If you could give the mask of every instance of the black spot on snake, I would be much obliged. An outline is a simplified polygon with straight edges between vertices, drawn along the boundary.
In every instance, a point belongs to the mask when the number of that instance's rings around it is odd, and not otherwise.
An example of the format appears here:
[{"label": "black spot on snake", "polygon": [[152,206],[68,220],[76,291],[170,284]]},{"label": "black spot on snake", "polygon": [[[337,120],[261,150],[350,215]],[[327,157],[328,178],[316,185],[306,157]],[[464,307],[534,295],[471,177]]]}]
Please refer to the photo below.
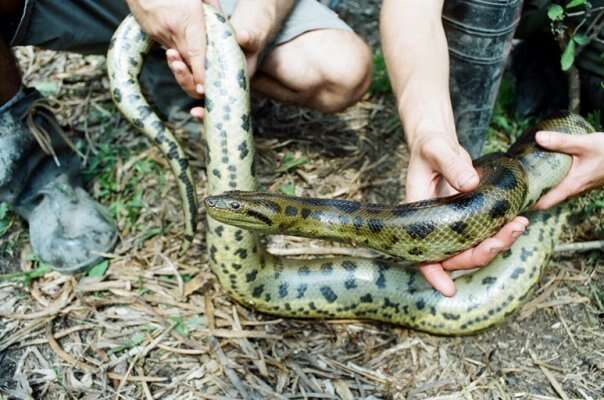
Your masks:
[{"label": "black spot on snake", "polygon": [[357,269],[357,265],[353,262],[348,260],[344,260],[342,263],[342,267],[347,271],[351,272]]},{"label": "black spot on snake", "polygon": [[384,229],[384,225],[382,221],[379,219],[377,219],[372,218],[367,221],[367,225],[370,231],[374,233],[378,233],[382,231]]},{"label": "black spot on snake", "polygon": [[425,249],[421,247],[414,247],[409,250],[409,254],[411,255],[418,256],[423,255],[425,251]]},{"label": "black spot on snake", "polygon": [[422,299],[421,299],[416,302],[416,307],[418,310],[422,310],[425,306],[425,301]]},{"label": "black spot on snake", "polygon": [[224,226],[220,225],[219,226],[215,228],[214,232],[220,237],[222,237],[222,234],[224,230]]},{"label": "black spot on snake", "polygon": [[311,210],[307,208],[303,208],[301,211],[301,215],[303,219],[306,219],[311,214]]},{"label": "black spot on snake", "polygon": [[493,182],[493,186],[500,189],[507,191],[513,190],[518,187],[518,182],[512,170],[508,168],[502,167],[503,171],[499,176],[499,179]]},{"label": "black spot on snake", "polygon": [[236,241],[241,241],[243,238],[243,234],[242,230],[238,230],[234,232],[234,237]]},{"label": "black spot on snake", "polygon": [[329,263],[323,263],[320,268],[321,272],[324,274],[328,275],[332,273],[333,271],[333,264],[328,262]]},{"label": "black spot on snake", "polygon": [[279,285],[278,293],[280,298],[284,298],[287,297],[288,293],[288,284],[284,282]]},{"label": "black spot on snake", "polygon": [[459,220],[461,221],[457,221],[449,225],[450,229],[459,234],[460,235],[464,235],[464,233],[468,225],[463,221]]},{"label": "black spot on snake", "polygon": [[241,126],[243,130],[248,131],[250,128],[251,127],[250,118],[249,114],[245,114],[240,118],[242,119],[242,123]]},{"label": "black spot on snake", "polygon": [[308,289],[308,285],[306,284],[300,284],[296,289],[296,293],[297,291],[296,297],[299,299],[303,297],[307,289]]},{"label": "black spot on snake", "polygon": [[234,253],[234,254],[239,256],[239,258],[243,259],[247,258],[248,252],[247,254],[247,249],[242,248],[238,248]]},{"label": "black spot on snake", "polygon": [[474,193],[470,195],[462,195],[457,199],[449,204],[449,207],[456,211],[467,212],[478,209],[483,206],[485,201],[485,197],[483,193]]},{"label": "black spot on snake", "polygon": [[238,71],[238,73],[237,80],[240,87],[240,88],[245,90],[247,87],[247,80],[245,71],[243,68]]},{"label": "black spot on snake", "polygon": [[485,277],[484,279],[483,277],[482,284],[485,285],[490,285],[494,284],[497,280],[497,277]]},{"label": "black spot on snake", "polygon": [[353,278],[355,277],[351,277],[345,280],[344,285],[347,290],[351,290],[352,289],[357,288],[357,284],[355,279]]},{"label": "black spot on snake", "polygon": [[298,274],[303,276],[308,275],[311,273],[310,268],[307,266],[303,266],[298,269]]},{"label": "black spot on snake", "polygon": [[458,314],[448,313],[444,312],[446,313],[442,313],[443,318],[447,320],[458,320],[462,317]]},{"label": "black spot on snake", "polygon": [[216,259],[215,254],[216,256],[217,249],[213,244],[210,248],[210,258],[212,262],[216,263]]},{"label": "black spot on snake", "polygon": [[509,209],[510,207],[510,203],[506,200],[502,199],[497,201],[489,211],[489,216],[494,219],[504,217]]},{"label": "black spot on snake", "polygon": [[298,211],[297,208],[288,205],[285,209],[285,215],[292,217],[297,215]]},{"label": "black spot on snake", "polygon": [[262,294],[264,291],[264,285],[259,285],[253,289],[252,296],[255,298],[259,298]]},{"label": "black spot on snake", "polygon": [[425,239],[430,233],[434,231],[435,227],[430,221],[426,221],[424,222],[417,222],[404,227],[405,231],[414,239],[418,240]]},{"label": "black spot on snake", "polygon": [[526,261],[534,252],[533,250],[529,250],[523,247],[521,250],[521,259],[522,261]]},{"label": "black spot on snake", "polygon": [[371,294],[369,293],[367,293],[367,294],[363,296],[359,299],[361,303],[371,303],[373,302],[373,298]]},{"label": "black spot on snake", "polygon": [[257,278],[258,270],[254,270],[246,274],[246,282],[248,283],[252,282]]},{"label": "black spot on snake", "polygon": [[238,147],[240,154],[239,156],[242,161],[249,153],[248,145],[246,141],[243,141]]},{"label": "black spot on snake", "polygon": [[518,268],[515,268],[511,275],[512,280],[513,279],[517,279],[525,272],[525,268],[521,267],[516,267]]},{"label": "black spot on snake", "polygon": [[221,174],[219,170],[217,169],[213,169],[212,172],[213,175],[218,178],[221,178]]}]

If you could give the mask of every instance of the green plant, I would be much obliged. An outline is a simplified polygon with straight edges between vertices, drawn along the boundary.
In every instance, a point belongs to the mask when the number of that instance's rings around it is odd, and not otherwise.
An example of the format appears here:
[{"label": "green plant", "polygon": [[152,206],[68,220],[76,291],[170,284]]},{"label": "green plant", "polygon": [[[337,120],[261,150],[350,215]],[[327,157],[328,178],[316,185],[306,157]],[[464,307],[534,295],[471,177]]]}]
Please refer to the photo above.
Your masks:
[{"label": "green plant", "polygon": [[388,76],[386,64],[382,51],[378,50],[373,53],[373,71],[372,82],[370,88],[370,93],[375,94],[388,94],[392,91],[390,82]]},{"label": "green plant", "polygon": [[583,48],[591,42],[601,31],[604,27],[604,7],[593,8],[590,2],[586,0],[568,0],[563,5],[559,4],[551,4],[548,9],[548,17],[551,22],[551,29],[563,49],[560,61],[561,67],[563,71],[569,71],[573,65],[577,56]]},{"label": "green plant", "polygon": [[10,229],[13,220],[10,214],[8,204],[4,203],[0,203],[0,237],[4,235]]}]

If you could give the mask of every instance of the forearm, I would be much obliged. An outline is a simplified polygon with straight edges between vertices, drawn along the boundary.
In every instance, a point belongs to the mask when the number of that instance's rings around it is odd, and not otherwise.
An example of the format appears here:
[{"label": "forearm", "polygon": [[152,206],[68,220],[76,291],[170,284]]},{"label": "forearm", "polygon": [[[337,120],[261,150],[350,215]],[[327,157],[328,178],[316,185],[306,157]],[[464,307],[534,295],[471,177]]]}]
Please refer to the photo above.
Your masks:
[{"label": "forearm", "polygon": [[399,111],[409,146],[413,147],[422,135],[429,134],[449,135],[456,140],[449,90],[449,62],[447,44],[441,20],[443,0],[384,0],[381,16],[381,33],[384,52],[389,74],[397,100]]}]

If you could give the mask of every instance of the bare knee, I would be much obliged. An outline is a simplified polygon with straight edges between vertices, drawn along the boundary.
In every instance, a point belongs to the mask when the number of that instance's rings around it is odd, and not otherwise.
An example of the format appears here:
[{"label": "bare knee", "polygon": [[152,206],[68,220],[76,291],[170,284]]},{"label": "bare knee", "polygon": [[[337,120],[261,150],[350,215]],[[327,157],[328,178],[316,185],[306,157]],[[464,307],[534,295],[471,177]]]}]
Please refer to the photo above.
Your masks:
[{"label": "bare knee", "polygon": [[366,92],[371,82],[372,68],[371,51],[361,38],[349,32],[339,31],[324,51],[320,58],[315,60],[314,67],[309,69],[308,82],[308,106],[323,112],[338,112],[343,110],[359,101]]}]

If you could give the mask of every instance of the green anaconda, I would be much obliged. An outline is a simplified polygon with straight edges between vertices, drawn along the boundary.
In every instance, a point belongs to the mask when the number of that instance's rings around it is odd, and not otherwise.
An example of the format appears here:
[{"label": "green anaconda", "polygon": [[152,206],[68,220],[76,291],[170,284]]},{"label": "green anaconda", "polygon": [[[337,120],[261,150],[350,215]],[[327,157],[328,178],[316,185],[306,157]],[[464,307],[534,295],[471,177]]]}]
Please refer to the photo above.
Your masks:
[{"label": "green anaconda", "polygon": [[[393,262],[361,258],[343,257],[304,260],[275,257],[262,248],[257,233],[223,223],[212,217],[213,212],[210,206],[206,232],[209,264],[224,289],[237,301],[263,312],[288,317],[317,318],[358,318],[385,321],[439,334],[468,334],[495,324],[517,308],[536,285],[565,219],[564,213],[556,212],[530,213],[531,224],[510,250],[503,253],[485,268],[456,280],[457,294],[452,298],[447,298],[428,286],[416,271]],[[207,38],[206,72],[205,155],[209,195],[218,195],[228,191],[253,191],[257,189],[253,166],[254,150],[249,107],[249,81],[246,75],[244,58],[227,19],[204,3]],[[187,237],[193,234],[196,211],[195,189],[184,153],[141,94],[137,78],[151,41],[132,17],[127,17],[114,34],[107,61],[113,98],[124,115],[162,149],[178,180],[187,223]],[[525,208],[549,187],[553,186],[567,173],[572,161],[569,156],[541,151],[534,146],[518,143],[514,154],[530,172],[526,174],[526,193],[513,199],[514,207]],[[552,120],[535,129],[551,129],[566,132],[586,132],[592,129],[579,117],[567,116]],[[279,206],[286,215],[288,204],[301,213],[304,207],[298,203],[279,202]],[[361,221],[371,232],[369,211]],[[502,196],[512,204],[508,193]],[[482,216],[472,220],[480,224]],[[497,218],[508,219],[507,210],[503,216]]]}]

